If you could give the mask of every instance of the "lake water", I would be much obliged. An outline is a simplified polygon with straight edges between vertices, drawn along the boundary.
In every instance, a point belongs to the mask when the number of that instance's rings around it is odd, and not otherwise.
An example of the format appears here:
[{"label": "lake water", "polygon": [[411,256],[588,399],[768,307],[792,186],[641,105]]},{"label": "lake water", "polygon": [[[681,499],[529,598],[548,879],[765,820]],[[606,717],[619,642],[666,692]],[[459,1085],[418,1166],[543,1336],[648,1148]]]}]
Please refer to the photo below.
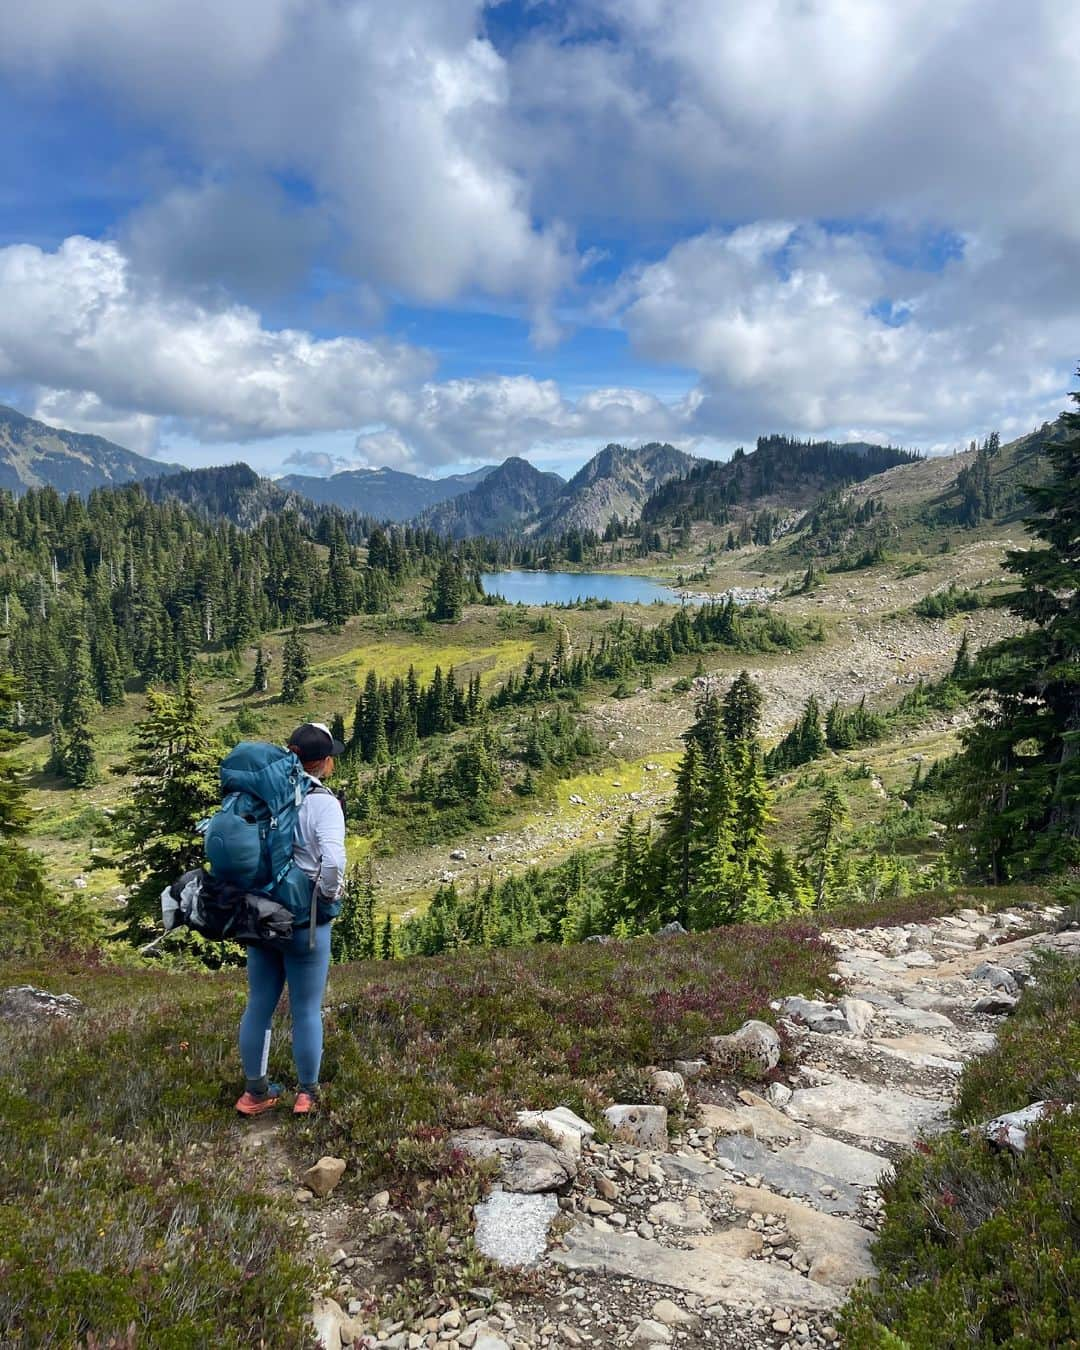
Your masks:
[{"label": "lake water", "polygon": [[670,604],[679,603],[675,590],[642,577],[609,573],[599,574],[546,571],[503,570],[482,574],[485,593],[503,596],[508,602],[535,605],[567,604],[584,599],[609,600],[614,603],[635,603],[650,604],[657,600]]}]

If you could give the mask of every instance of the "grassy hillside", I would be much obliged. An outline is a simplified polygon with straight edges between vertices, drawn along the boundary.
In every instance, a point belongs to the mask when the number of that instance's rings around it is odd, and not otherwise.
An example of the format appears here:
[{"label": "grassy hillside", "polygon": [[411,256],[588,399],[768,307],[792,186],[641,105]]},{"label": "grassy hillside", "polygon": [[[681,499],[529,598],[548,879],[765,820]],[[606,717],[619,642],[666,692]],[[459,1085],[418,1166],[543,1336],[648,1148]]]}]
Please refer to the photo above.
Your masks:
[{"label": "grassy hillside", "polygon": [[[814,927],[791,924],[564,949],[462,953],[439,959],[333,967],[327,1001],[324,1111],[305,1121],[285,1117],[274,1131],[234,1124],[231,1108],[238,1090],[235,1036],[244,987],[239,972],[177,974],[112,966],[57,949],[43,963],[0,963],[0,988],[29,982],[81,998],[85,1012],[34,1031],[0,1019],[0,1342],[28,1347],[261,1345],[276,1350],[308,1345],[302,1319],[316,1290],[330,1282],[329,1255],[345,1236],[379,1254],[378,1268],[353,1271],[371,1317],[421,1313],[434,1289],[445,1300],[483,1283],[502,1295],[520,1285],[479,1257],[472,1241],[470,1205],[487,1187],[486,1172],[448,1150],[448,1133],[458,1125],[510,1125],[517,1109],[569,1104],[605,1131],[601,1109],[613,1096],[648,1093],[645,1066],[699,1053],[709,1035],[729,1031],[748,1016],[772,1017],[767,1003],[779,993],[811,993],[826,984],[833,955]],[[347,1161],[345,1179],[331,1202],[315,1202],[311,1233],[290,1199],[299,1170],[327,1152]],[[928,896],[917,909],[883,905],[869,922],[895,922],[972,903],[972,894]],[[288,1046],[280,1037],[272,1050],[270,1072],[288,1079]],[[391,1215],[367,1208],[371,1195],[386,1188]],[[1016,902],[1017,891],[978,899]]]}]

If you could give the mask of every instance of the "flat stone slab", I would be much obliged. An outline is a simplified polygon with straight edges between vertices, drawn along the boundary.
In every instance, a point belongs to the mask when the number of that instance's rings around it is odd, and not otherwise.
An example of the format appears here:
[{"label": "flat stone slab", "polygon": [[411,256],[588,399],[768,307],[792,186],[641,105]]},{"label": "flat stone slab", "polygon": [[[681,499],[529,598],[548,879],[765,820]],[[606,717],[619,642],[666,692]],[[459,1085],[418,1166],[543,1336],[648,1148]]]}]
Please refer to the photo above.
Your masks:
[{"label": "flat stone slab", "polygon": [[841,1078],[824,1085],[796,1090],[787,1108],[793,1115],[821,1129],[910,1146],[921,1133],[939,1132],[947,1126],[947,1104],[909,1095],[894,1088],[883,1090],[857,1080]]},{"label": "flat stone slab", "polygon": [[807,1131],[800,1141],[780,1150],[780,1156],[794,1164],[842,1179],[851,1185],[861,1188],[876,1187],[883,1176],[892,1176],[893,1165],[884,1157],[825,1135]]},{"label": "flat stone slab", "polygon": [[538,1262],[546,1250],[548,1230],[552,1220],[558,1212],[558,1200],[553,1194],[520,1194],[507,1191],[493,1191],[487,1200],[474,1207],[476,1246],[481,1253],[501,1266],[528,1266]]},{"label": "flat stone slab", "polygon": [[[961,1062],[938,1054],[900,1044],[899,1041],[908,1038],[883,1038],[872,1042],[873,1046],[886,1056],[920,1069],[936,1069],[955,1074],[961,1073],[963,1066]],[[938,1050],[949,1048],[939,1045]]]},{"label": "flat stone slab", "polygon": [[702,1104],[699,1108],[699,1120],[702,1125],[724,1135],[746,1135],[765,1141],[785,1141],[798,1137],[801,1132],[800,1126],[762,1099],[760,1105],[743,1105],[733,1108],[710,1104]]},{"label": "flat stone slab", "polygon": [[[851,1213],[857,1210],[861,1197],[860,1188],[838,1175],[832,1175],[795,1162],[785,1151],[775,1153],[754,1139],[736,1136],[718,1140],[716,1147],[717,1156],[728,1160],[741,1171],[749,1175],[760,1175],[770,1188],[792,1192],[803,1197],[815,1208],[827,1213]],[[838,1193],[832,1197],[821,1192],[822,1185]]]},{"label": "flat stone slab", "polygon": [[857,1280],[874,1277],[874,1268],[869,1249],[872,1235],[855,1222],[822,1213],[800,1201],[760,1188],[732,1186],[729,1193],[735,1206],[745,1213],[761,1212],[772,1213],[782,1217],[793,1242],[810,1263],[809,1280],[839,1291],[847,1291]]},{"label": "flat stone slab", "polygon": [[842,1296],[838,1289],[803,1277],[785,1265],[745,1259],[717,1249],[678,1250],[631,1234],[606,1233],[592,1228],[576,1228],[566,1235],[566,1250],[552,1253],[552,1260],[566,1269],[633,1279],[696,1295],[709,1302],[750,1309],[770,1304],[825,1312],[838,1306]]},{"label": "flat stone slab", "polygon": [[920,1030],[955,1029],[953,1022],[944,1014],[921,1008],[911,1007],[888,995],[873,991],[858,991],[858,996],[878,1008],[884,1017],[909,1025]]}]

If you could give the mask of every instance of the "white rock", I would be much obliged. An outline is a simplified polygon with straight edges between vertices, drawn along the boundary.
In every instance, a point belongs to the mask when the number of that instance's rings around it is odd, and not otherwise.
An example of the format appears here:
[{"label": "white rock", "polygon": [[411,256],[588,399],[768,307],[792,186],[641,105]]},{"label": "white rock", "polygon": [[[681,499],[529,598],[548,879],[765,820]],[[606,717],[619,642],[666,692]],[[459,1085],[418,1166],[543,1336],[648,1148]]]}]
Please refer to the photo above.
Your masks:
[{"label": "white rock", "polygon": [[669,1344],[671,1340],[671,1332],[667,1327],[660,1323],[651,1319],[642,1319],[633,1330],[630,1337],[630,1345],[636,1347],[663,1344]]},{"label": "white rock", "polygon": [[583,1140],[591,1138],[595,1135],[595,1128],[567,1107],[561,1106],[545,1111],[520,1111],[517,1115],[518,1123],[526,1133],[544,1131],[556,1139],[561,1150],[575,1157],[580,1157]]},{"label": "white rock", "polygon": [[668,1146],[667,1123],[667,1111],[665,1107],[654,1105],[635,1105],[617,1104],[606,1109],[604,1114],[611,1126],[617,1139],[644,1148],[666,1150]]},{"label": "white rock", "polygon": [[479,1251],[498,1264],[506,1266],[525,1266],[535,1264],[546,1251],[548,1227],[558,1212],[558,1199],[552,1194],[521,1194],[505,1191],[493,1191],[486,1201],[474,1207],[476,1223],[475,1241]]},{"label": "white rock", "polygon": [[750,1072],[761,1076],[779,1064],[781,1052],[779,1036],[771,1025],[752,1018],[731,1035],[712,1037],[709,1044],[712,1055],[722,1067],[730,1071]]},{"label": "white rock", "polygon": [[681,1073],[657,1069],[651,1074],[651,1085],[655,1093],[663,1099],[685,1095],[685,1081]]},{"label": "white rock", "polygon": [[1040,1101],[1022,1109],[1001,1115],[986,1123],[982,1128],[987,1139],[1017,1154],[1024,1152],[1026,1148],[1028,1132],[1036,1123],[1058,1111],[1071,1112],[1072,1107],[1058,1102]]},{"label": "white rock", "polygon": [[872,1004],[862,999],[845,995],[839,999],[839,1006],[851,1035],[860,1037],[865,1035],[875,1015],[875,1010]]}]

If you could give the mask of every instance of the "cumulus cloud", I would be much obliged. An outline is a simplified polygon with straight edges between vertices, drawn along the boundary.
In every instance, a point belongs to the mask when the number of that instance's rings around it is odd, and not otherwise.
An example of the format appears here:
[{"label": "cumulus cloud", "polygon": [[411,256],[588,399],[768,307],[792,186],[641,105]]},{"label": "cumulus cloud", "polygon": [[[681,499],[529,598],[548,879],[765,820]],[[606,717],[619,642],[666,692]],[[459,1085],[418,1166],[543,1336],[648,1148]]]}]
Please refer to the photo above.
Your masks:
[{"label": "cumulus cloud", "polygon": [[[207,162],[247,176],[286,173],[306,183],[339,238],[338,259],[361,279],[432,304],[472,291],[525,299],[542,334],[551,333],[550,299],[572,278],[577,265],[573,241],[557,218],[534,222],[528,184],[501,156],[496,131],[511,94],[505,62],[481,33],[482,0],[399,0],[391,7],[368,0],[146,0],[51,0],[16,12],[0,8],[0,64],[47,79],[75,71],[130,115],[167,128]],[[177,273],[211,271],[228,262],[242,275],[250,263],[228,253],[233,224],[219,209],[220,191],[208,194],[174,193],[137,229],[158,261],[172,254]],[[298,222],[277,204],[273,229],[292,248]],[[202,246],[186,232],[201,217],[221,238]],[[184,233],[179,247],[168,238],[168,223],[178,219]]]},{"label": "cumulus cloud", "polygon": [[639,352],[655,360],[690,366],[702,374],[701,384],[687,406],[687,432],[732,441],[774,428],[832,435],[866,435],[941,448],[977,428],[1019,431],[1059,408],[1076,339],[1072,317],[1065,308],[1056,317],[1015,304],[1001,271],[1002,254],[975,241],[940,273],[898,266],[878,236],[864,232],[834,233],[809,223],[766,222],[725,232],[709,232],[677,245],[660,261],[640,268],[622,284],[623,320]]},{"label": "cumulus cloud", "polygon": [[95,408],[121,409],[150,418],[171,418],[205,440],[231,440],[353,426],[378,418],[388,395],[401,385],[422,378],[432,368],[428,354],[404,344],[346,338],[319,340],[304,331],[264,329],[255,310],[235,305],[212,308],[191,299],[142,286],[123,253],[114,245],[73,236],[52,253],[25,244],[0,249],[0,381],[64,394],[73,399],[92,397]]},{"label": "cumulus cloud", "polygon": [[777,0],[586,0],[577,10],[584,37],[538,28],[513,54],[514,94],[508,152],[532,183],[540,209],[558,209],[571,219],[611,219],[614,201],[622,219],[673,221],[859,217],[970,228],[1041,229],[1080,238],[1080,162],[1074,150],[1080,112],[1080,12],[1055,0],[1034,0],[1020,7],[1011,0],[906,0],[817,0],[799,5]]},{"label": "cumulus cloud", "polygon": [[319,477],[329,477],[340,469],[349,467],[349,461],[343,457],[333,455],[327,452],[298,448],[289,453],[283,460],[284,465],[301,469]]},{"label": "cumulus cloud", "polygon": [[522,375],[430,382],[415,392],[400,392],[387,401],[385,419],[392,433],[360,438],[357,446],[370,459],[376,453],[395,456],[392,462],[407,466],[411,461],[438,466],[463,460],[474,463],[549,448],[561,442],[591,439],[608,440],[623,436],[646,440],[678,434],[683,421],[679,410],[640,390],[618,388],[594,389],[576,401],[565,399],[556,382]]}]

